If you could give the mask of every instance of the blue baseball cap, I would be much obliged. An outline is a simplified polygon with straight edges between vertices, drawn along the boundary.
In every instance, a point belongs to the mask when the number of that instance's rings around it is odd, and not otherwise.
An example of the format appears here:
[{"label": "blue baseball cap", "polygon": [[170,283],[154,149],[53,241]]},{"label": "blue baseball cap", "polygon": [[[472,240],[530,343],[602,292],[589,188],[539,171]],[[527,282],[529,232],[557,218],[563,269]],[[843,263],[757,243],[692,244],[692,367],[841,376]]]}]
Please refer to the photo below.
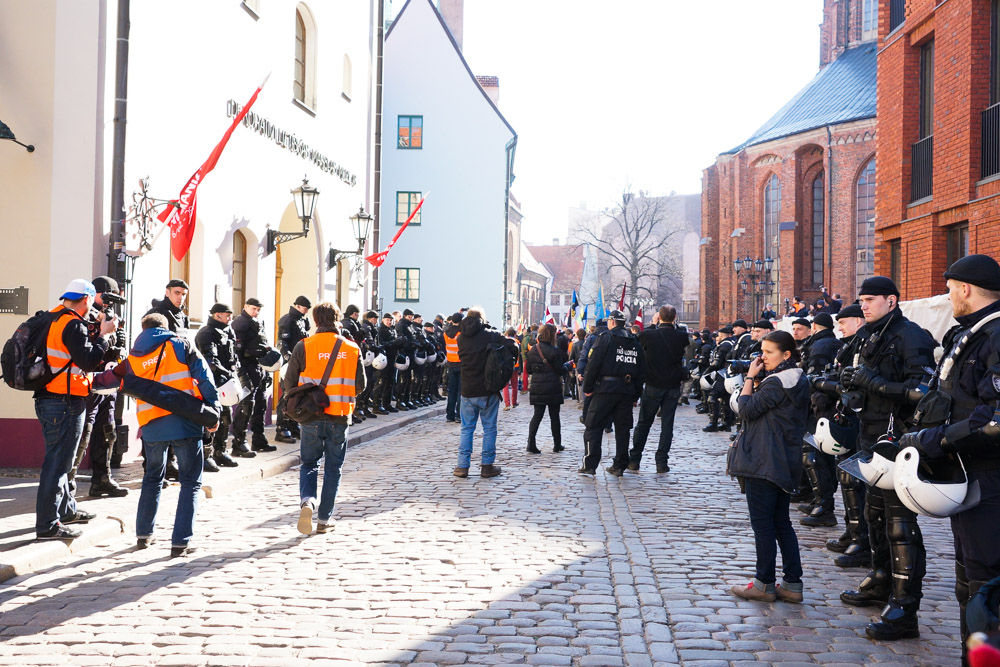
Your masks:
[{"label": "blue baseball cap", "polygon": [[63,294],[58,298],[76,301],[86,296],[96,298],[96,289],[94,284],[84,279],[75,279],[68,284]]}]

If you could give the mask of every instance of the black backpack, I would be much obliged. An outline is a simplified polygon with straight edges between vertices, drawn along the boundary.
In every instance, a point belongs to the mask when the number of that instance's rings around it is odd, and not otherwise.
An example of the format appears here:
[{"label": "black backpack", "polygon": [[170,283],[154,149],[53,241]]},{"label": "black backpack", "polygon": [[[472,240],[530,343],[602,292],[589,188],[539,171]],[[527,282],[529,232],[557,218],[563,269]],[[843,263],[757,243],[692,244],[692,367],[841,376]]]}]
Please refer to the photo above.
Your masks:
[{"label": "black backpack", "polygon": [[49,327],[58,315],[44,310],[38,312],[20,325],[6,342],[0,355],[0,368],[2,368],[2,378],[10,388],[26,391],[35,391],[44,389],[54,378],[68,369],[72,362],[68,361],[59,371],[53,373],[48,363],[46,347]]},{"label": "black backpack", "polygon": [[485,366],[485,375],[484,384],[487,391],[492,394],[501,391],[504,386],[510,383],[514,369],[514,357],[500,338],[499,333],[492,333],[492,341],[487,348],[487,358]]}]

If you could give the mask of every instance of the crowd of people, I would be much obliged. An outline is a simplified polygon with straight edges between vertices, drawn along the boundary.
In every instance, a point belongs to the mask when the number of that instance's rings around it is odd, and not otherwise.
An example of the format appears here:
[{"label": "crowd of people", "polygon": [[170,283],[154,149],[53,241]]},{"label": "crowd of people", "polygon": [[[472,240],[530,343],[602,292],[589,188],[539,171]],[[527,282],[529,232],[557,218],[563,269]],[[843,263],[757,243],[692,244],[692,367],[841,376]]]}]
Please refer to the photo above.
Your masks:
[{"label": "crowd of people", "polygon": [[[758,557],[753,581],[730,592],[748,600],[802,602],[804,573],[789,508],[796,501],[805,527],[835,526],[834,497],[840,487],[846,524],[843,534],[826,542],[840,567],[867,569],[858,586],[841,594],[844,604],[881,608],[880,619],[865,628],[869,638],[887,641],[916,637],[926,556],[917,515],[951,519],[963,640],[968,636],[967,609],[1000,575],[1000,547],[993,536],[1000,508],[1000,264],[987,256],[971,255],[952,264],[945,277],[957,326],[944,337],[940,363],[934,359],[938,341],[902,314],[894,281],[877,275],[862,282],[856,303],[844,306],[834,297],[810,317],[793,317],[787,332],[765,317],[751,325],[741,318],[715,331],[687,332],[671,305],[659,307],[649,328],[629,327],[624,313],[614,310],[588,333],[543,324],[522,332],[493,329],[480,306],[427,320],[409,310],[383,314],[297,298],[278,324],[278,348],[267,343],[258,298],[248,298],[236,318],[228,304],[216,303],[192,340],[183,306],[189,286],[174,279],[142,320],[142,330],[126,354],[117,318],[108,304],[123,301],[117,285],[110,277],[72,281],[49,316],[46,344],[49,375],[34,396],[47,447],[38,490],[36,534],[39,539],[73,539],[94,515],[77,508],[71,484],[83,450],[90,446],[93,471],[90,496],[128,494],[110,475],[117,393],[135,397],[146,466],[136,523],[137,547],[146,548],[152,540],[160,494],[167,477],[177,477],[181,486],[171,543],[172,556],[190,554],[202,474],[275,449],[264,435],[265,393],[273,373],[286,364],[276,416],[277,441],[300,443],[300,533],[329,531],[351,423],[436,403],[447,393],[446,422],[461,424],[454,477],[469,477],[475,429],[481,427],[480,477],[500,476],[496,447],[498,411],[515,409],[524,393],[532,407],[526,454],[539,455],[539,427],[548,411],[553,453],[564,451],[559,409],[567,398],[579,398],[584,426],[582,475],[596,475],[605,433],[614,433],[614,454],[605,471],[616,477],[639,472],[651,426],[661,419],[654,469],[668,474],[676,408],[694,398],[708,421],[705,432],[731,432],[727,468],[745,493]],[[317,492],[319,462],[325,461],[323,489]],[[777,551],[781,552],[783,578],[777,583]]]}]

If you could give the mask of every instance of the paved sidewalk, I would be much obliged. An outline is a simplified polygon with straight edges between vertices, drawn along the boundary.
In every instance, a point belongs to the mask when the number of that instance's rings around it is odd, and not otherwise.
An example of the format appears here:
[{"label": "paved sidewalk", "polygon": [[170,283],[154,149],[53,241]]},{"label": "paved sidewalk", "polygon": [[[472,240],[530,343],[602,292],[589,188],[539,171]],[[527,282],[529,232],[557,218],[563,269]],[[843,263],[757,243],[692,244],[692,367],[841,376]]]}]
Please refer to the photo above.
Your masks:
[{"label": "paved sidewalk", "polygon": [[[841,528],[798,529],[806,574],[805,605],[765,604],[737,600],[726,589],[752,576],[753,544],[745,504],[736,484],[723,475],[726,435],[701,433],[704,419],[687,406],[679,409],[671,474],[654,475],[652,460],[644,460],[641,474],[617,479],[602,472],[594,479],[576,474],[583,452],[579,412],[569,403],[563,409],[564,453],[552,453],[545,419],[539,437],[540,456],[524,453],[529,407],[501,413],[497,461],[504,473],[493,479],[452,477],[459,428],[440,419],[426,420],[349,449],[331,534],[306,536],[297,534],[297,475],[293,470],[202,503],[196,526],[199,551],[189,559],[168,559],[165,544],[138,552],[121,540],[65,559],[33,575],[15,577],[0,589],[0,664],[173,665],[481,665],[514,664],[602,666],[859,665],[958,665],[959,649],[948,523],[921,519],[929,554],[919,640],[879,644],[865,639],[863,629],[878,610],[844,607],[836,596],[858,582],[863,571],[837,569],[821,544]],[[160,523],[169,526],[169,504]]]}]

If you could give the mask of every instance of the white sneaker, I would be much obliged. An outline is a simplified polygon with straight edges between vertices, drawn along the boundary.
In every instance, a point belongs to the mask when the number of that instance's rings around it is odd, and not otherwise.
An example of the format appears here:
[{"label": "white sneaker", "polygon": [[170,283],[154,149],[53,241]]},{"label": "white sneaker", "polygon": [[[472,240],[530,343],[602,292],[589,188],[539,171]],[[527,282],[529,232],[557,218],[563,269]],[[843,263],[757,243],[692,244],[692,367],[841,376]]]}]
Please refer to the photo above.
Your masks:
[{"label": "white sneaker", "polygon": [[304,535],[311,535],[313,528],[312,521],[314,509],[313,508],[312,503],[306,502],[301,507],[300,514],[297,526],[299,532]]}]

